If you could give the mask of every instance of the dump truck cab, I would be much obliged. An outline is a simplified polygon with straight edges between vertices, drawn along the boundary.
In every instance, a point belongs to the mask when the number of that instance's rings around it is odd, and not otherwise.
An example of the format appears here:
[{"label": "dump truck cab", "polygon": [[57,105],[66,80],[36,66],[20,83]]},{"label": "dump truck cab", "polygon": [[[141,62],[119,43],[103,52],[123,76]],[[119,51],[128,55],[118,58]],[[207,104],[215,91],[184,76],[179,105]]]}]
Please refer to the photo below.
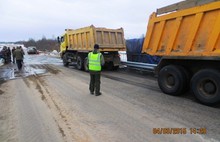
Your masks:
[{"label": "dump truck cab", "polygon": [[67,37],[67,33],[64,33],[62,36],[58,37],[58,42],[60,45],[60,55],[61,59],[62,59],[65,52],[68,48],[68,42]]}]

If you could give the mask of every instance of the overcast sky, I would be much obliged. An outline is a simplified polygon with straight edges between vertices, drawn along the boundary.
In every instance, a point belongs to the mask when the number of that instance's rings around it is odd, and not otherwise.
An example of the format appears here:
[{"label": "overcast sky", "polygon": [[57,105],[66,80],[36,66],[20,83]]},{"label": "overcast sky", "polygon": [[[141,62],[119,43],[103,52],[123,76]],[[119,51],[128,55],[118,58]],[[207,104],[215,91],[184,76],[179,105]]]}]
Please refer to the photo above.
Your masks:
[{"label": "overcast sky", "polygon": [[0,0],[0,41],[14,41],[27,40],[31,38],[38,40],[44,36],[47,38],[54,38],[62,34],[65,28],[70,28],[75,29],[92,25],[92,24],[97,27],[103,27],[115,29],[123,27],[126,39],[137,38],[141,37],[142,35],[146,33],[147,22],[150,15],[153,12],[158,8],[181,1],[182,0],[136,0],[138,1],[132,0],[74,0]]}]

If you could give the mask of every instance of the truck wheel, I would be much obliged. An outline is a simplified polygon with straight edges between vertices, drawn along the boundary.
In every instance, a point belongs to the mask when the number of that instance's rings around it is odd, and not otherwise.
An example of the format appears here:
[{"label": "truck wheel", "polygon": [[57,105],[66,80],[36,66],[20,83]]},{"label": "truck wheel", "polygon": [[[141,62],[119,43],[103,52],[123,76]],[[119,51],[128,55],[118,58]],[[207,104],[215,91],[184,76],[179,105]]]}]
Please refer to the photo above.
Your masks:
[{"label": "truck wheel", "polygon": [[76,65],[77,69],[82,70],[84,69],[83,60],[81,56],[77,56],[77,64]]},{"label": "truck wheel", "polygon": [[190,85],[191,73],[185,68],[181,66],[177,66],[179,69],[184,75],[185,80],[186,82],[184,83],[186,83],[183,89],[182,93],[187,93],[185,92],[189,91]]},{"label": "truck wheel", "polygon": [[108,62],[110,63],[106,63],[106,66],[107,70],[113,70],[114,68],[113,62]]},{"label": "truck wheel", "polygon": [[214,105],[220,102],[220,85],[219,87],[220,81],[220,74],[218,71],[211,69],[204,69],[196,73],[193,77],[191,81],[191,88],[196,98],[202,103],[206,105]]},{"label": "truck wheel", "polygon": [[84,60],[84,69],[85,71],[89,71],[88,64],[88,58],[87,56]]},{"label": "truck wheel", "polygon": [[169,65],[162,68],[159,73],[158,80],[158,84],[161,90],[166,94],[172,95],[175,96],[182,94],[187,85],[186,76],[184,72],[177,66],[173,65]]},{"label": "truck wheel", "polygon": [[113,70],[115,70],[115,71],[119,69],[119,66],[115,66],[114,65]]},{"label": "truck wheel", "polygon": [[68,55],[66,54],[64,54],[62,60],[63,58],[63,65],[66,67],[68,67],[69,63],[68,60]]}]

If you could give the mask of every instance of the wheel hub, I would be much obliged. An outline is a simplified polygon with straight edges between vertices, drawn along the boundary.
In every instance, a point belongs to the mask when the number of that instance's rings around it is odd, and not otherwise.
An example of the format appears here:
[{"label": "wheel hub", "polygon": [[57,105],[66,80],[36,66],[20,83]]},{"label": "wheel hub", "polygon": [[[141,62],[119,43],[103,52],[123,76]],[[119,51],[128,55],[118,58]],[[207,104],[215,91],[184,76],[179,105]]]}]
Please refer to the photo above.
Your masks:
[{"label": "wheel hub", "polygon": [[216,90],[216,86],[214,82],[210,81],[209,81],[203,84],[204,91],[208,94],[206,95],[210,95],[215,94]]},{"label": "wheel hub", "polygon": [[175,84],[175,80],[174,76],[170,75],[167,77],[167,81],[168,85],[173,86]]}]

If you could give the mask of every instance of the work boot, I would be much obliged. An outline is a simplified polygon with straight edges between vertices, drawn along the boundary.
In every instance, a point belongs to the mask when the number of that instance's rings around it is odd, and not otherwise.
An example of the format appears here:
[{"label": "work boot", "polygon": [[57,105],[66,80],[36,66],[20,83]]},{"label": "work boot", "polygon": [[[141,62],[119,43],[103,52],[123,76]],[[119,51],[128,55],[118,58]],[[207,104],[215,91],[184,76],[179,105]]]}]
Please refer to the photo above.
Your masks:
[{"label": "work boot", "polygon": [[90,92],[91,95],[94,95],[94,92]]},{"label": "work boot", "polygon": [[103,93],[100,92],[98,94],[97,92],[95,96],[99,96]]}]

